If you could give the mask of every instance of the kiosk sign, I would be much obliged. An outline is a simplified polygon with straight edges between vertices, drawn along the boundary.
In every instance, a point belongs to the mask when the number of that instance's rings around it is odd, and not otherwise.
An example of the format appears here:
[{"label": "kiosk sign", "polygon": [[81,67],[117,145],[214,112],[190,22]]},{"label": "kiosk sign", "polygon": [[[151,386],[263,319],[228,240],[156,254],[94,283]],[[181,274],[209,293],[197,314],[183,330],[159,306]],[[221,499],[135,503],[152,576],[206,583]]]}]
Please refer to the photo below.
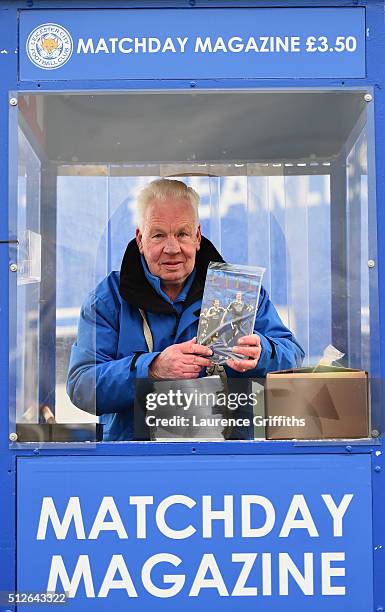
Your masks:
[{"label": "kiosk sign", "polygon": [[314,8],[174,9],[145,9],[20,11],[20,81],[38,80],[187,79],[240,78],[244,79],[297,78],[364,78],[366,73],[365,64],[365,8]]},{"label": "kiosk sign", "polygon": [[219,456],[197,457],[106,457],[18,458],[18,526],[17,583],[19,592],[67,594],[68,611],[117,609],[174,611],[203,609],[233,611],[239,605],[245,612],[257,609],[263,612],[282,609],[321,612],[359,612],[372,609],[371,477],[369,456],[289,456],[282,457]]}]

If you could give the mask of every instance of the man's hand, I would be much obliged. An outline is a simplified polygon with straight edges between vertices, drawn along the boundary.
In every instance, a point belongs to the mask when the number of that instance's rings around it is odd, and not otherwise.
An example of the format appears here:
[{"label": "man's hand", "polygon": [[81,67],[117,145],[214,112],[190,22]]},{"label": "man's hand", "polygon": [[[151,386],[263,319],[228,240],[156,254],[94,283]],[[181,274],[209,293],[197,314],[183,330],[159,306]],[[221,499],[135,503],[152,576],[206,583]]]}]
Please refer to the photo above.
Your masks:
[{"label": "man's hand", "polygon": [[232,352],[248,357],[248,359],[230,359],[226,361],[226,364],[235,371],[243,373],[249,370],[256,368],[261,354],[261,346],[260,337],[255,334],[252,335],[244,336],[239,339],[236,346],[232,347]]},{"label": "man's hand", "polygon": [[212,354],[212,350],[204,345],[197,344],[195,337],[192,340],[170,346],[161,352],[153,361],[149,369],[149,374],[150,378],[161,380],[162,379],[193,379],[198,377],[201,369],[204,367],[211,367],[212,363],[209,358]]}]

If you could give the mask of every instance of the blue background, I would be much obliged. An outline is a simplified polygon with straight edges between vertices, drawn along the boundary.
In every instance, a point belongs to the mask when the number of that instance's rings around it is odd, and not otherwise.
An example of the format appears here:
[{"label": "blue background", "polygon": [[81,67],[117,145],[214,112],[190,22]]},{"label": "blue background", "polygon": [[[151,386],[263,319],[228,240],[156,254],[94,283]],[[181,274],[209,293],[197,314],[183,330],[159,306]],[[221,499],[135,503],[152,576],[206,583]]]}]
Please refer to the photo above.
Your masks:
[{"label": "blue background", "polygon": [[[20,80],[25,81],[38,79],[54,81],[66,79],[114,79],[201,78],[304,78],[308,77],[327,78],[365,78],[365,8],[346,8],[234,9],[222,9],[197,9],[192,12],[173,9],[131,10],[55,10],[32,12],[20,11]],[[74,51],[69,61],[61,67],[53,70],[40,69],[31,62],[26,53],[26,42],[29,34],[36,27],[45,23],[56,23],[66,28],[73,38]],[[94,38],[95,48],[100,37],[126,37],[189,37],[184,53],[123,54],[119,53],[76,54],[78,38]],[[248,36],[301,36],[301,53],[270,53],[238,52],[194,53],[192,42],[196,36],[215,38],[220,35],[225,39],[233,36],[250,37]],[[337,36],[354,36],[358,39],[356,52],[305,52],[305,43],[307,36],[329,36],[330,44],[334,44]]]},{"label": "blue background", "polygon": [[[275,611],[281,609],[301,611],[306,610],[364,612],[372,609],[371,478],[369,456],[246,457],[232,455],[219,457],[86,457],[18,458],[18,590],[46,591],[52,554],[62,554],[70,579],[79,554],[89,554],[96,594],[100,587],[112,554],[123,554],[139,598],[128,598],[125,591],[111,592],[107,599],[86,599],[82,581],[75,599],[69,600],[65,610],[94,610],[117,609],[174,611],[204,609],[232,611],[241,604],[243,610]],[[187,597],[203,553],[214,553],[230,594],[241,569],[241,563],[230,564],[232,552],[272,552],[272,596],[240,597],[220,597],[215,589],[202,589],[198,597]],[[52,496],[61,519],[70,496],[79,496],[87,537],[103,496],[113,496],[128,534],[128,539],[120,540],[115,532],[102,532],[97,540],[76,540],[75,531],[72,524],[65,540],[57,540],[49,521],[46,540],[35,541],[43,496]],[[241,538],[240,498],[241,494],[256,494],[265,496],[272,501],[276,511],[276,521],[272,532],[263,538]],[[183,561],[177,569],[167,563],[159,566],[152,573],[154,583],[162,587],[162,572],[169,574],[186,574],[186,582],[182,591],[173,598],[159,599],[149,595],[141,584],[140,573],[143,564],[152,554],[168,552],[179,556]],[[314,552],[314,596],[305,596],[289,577],[289,596],[278,596],[277,552],[288,552],[300,569],[303,565],[303,552]],[[223,521],[213,521],[213,539],[201,539],[201,495],[212,495],[212,509],[223,509],[223,497],[226,493],[234,496],[234,538],[223,538]],[[158,503],[168,495],[185,494],[196,500],[198,504],[190,510],[178,504],[167,511],[166,520],[171,527],[182,529],[190,523],[198,530],[193,536],[184,540],[171,540],[162,535],[156,527],[154,512]],[[306,529],[294,529],[286,539],[278,537],[293,494],[304,494],[319,535],[311,539]],[[333,567],[346,567],[346,577],[332,577],[331,585],[346,585],[346,596],[321,596],[320,552],[345,551],[345,562],[333,562]],[[343,519],[343,537],[333,537],[332,518],[320,496],[329,492],[338,505],[346,492],[355,494]],[[127,502],[130,495],[154,495],[154,505],[147,508],[147,540],[136,540],[136,509]],[[258,556],[246,586],[258,586],[261,594],[260,561]],[[252,512],[252,526],[258,526],[264,523],[264,512],[259,509]]]}]

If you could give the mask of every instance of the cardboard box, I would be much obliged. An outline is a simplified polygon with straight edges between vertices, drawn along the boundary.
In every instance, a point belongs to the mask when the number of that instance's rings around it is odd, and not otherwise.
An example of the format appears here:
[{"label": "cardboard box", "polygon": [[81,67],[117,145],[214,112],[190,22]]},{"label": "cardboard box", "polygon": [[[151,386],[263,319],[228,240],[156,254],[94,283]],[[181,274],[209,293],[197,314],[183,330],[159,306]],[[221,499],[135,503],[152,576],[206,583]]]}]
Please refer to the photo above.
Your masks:
[{"label": "cardboard box", "polygon": [[268,373],[266,383],[266,416],[268,420],[266,431],[266,439],[323,439],[346,438],[366,438],[369,434],[368,376],[364,371],[326,366],[320,366],[315,369],[305,368]]}]

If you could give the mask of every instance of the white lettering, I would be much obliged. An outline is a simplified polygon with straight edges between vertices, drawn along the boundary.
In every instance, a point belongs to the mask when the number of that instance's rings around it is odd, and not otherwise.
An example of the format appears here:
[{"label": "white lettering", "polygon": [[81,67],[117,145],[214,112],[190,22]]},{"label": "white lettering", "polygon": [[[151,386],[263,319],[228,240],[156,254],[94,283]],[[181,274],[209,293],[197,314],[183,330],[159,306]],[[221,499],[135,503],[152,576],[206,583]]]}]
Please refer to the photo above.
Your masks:
[{"label": "white lettering", "polygon": [[292,36],[294,37],[291,37],[291,51],[294,52],[300,52],[300,37],[296,36]]},{"label": "white lettering", "polygon": [[224,509],[214,511],[211,507],[211,496],[203,495],[202,500],[203,526],[203,538],[212,538],[212,520],[224,520],[224,534],[225,538],[233,538],[233,496],[229,495],[224,495]]},{"label": "white lettering", "polygon": [[[216,588],[220,596],[228,596],[229,594],[218,566],[214,554],[204,554],[203,556],[193,583],[189,593],[189,596],[193,597],[198,596],[202,588]],[[209,570],[212,577],[206,579],[206,575]]]},{"label": "white lettering", "polygon": [[258,553],[233,553],[232,556],[232,562],[242,562],[243,566],[240,573],[231,595],[234,596],[258,596],[257,587],[246,587],[245,585],[252,569]]},{"label": "white lettering", "polygon": [[[132,38],[125,37],[121,39],[120,39],[118,44],[118,48],[121,53],[126,54],[132,53],[132,50],[131,45],[133,41]],[[124,45],[128,44],[127,45],[127,46]]]},{"label": "white lettering", "polygon": [[[288,537],[292,529],[307,529],[310,536],[315,538],[319,535],[307,504],[303,495],[294,495],[293,497],[283,525],[279,535],[279,537]],[[302,514],[302,519],[295,519],[298,511]]]},{"label": "white lettering", "polygon": [[272,581],[271,558],[271,553],[262,553],[262,594],[265,596],[271,596],[272,592]]},{"label": "white lettering", "polygon": [[182,394],[184,395],[185,406],[184,410],[189,410],[193,401],[194,398],[192,393],[189,394],[187,393]]},{"label": "white lettering", "polygon": [[177,37],[177,41],[180,47],[180,51],[183,53],[184,53],[186,44],[188,40],[188,37],[180,38],[182,37]]},{"label": "white lettering", "polygon": [[282,50],[285,52],[289,52],[289,37],[285,36],[287,37],[282,38],[280,37],[276,37],[275,42],[276,42],[276,46],[275,50],[278,52]]},{"label": "white lettering", "polygon": [[[257,495],[242,495],[241,499],[242,515],[242,537],[262,537],[268,534],[273,529],[275,521],[275,512],[273,504],[265,497]],[[264,524],[258,528],[251,528],[251,515],[250,508],[252,504],[257,504],[264,509],[266,516]]]},{"label": "white lettering", "polygon": [[78,54],[83,53],[89,53],[89,51],[92,55],[94,52],[94,47],[93,40],[92,38],[88,38],[86,43],[85,43],[83,38],[79,38],[78,43],[77,52]]},{"label": "white lettering", "polygon": [[228,41],[228,46],[230,51],[235,53],[243,51],[244,45],[241,37],[231,37]]},{"label": "white lettering", "polygon": [[262,44],[261,45],[259,50],[261,51],[259,52],[269,52],[268,44],[269,40],[269,37],[263,36],[261,36],[260,39]]},{"label": "white lettering", "polygon": [[313,576],[313,553],[304,553],[304,574],[302,575],[288,553],[279,553],[279,581],[280,589],[279,591],[280,595],[288,595],[288,576],[290,574],[305,595],[314,595]]},{"label": "white lettering", "polygon": [[191,525],[190,525],[184,529],[178,530],[173,529],[167,525],[165,518],[165,513],[169,507],[175,504],[181,504],[186,506],[190,509],[196,505],[196,502],[187,496],[181,495],[175,495],[165,498],[158,506],[156,512],[156,522],[158,527],[162,534],[171,539],[184,539],[189,537],[195,533],[196,529]]},{"label": "white lettering", "polygon": [[108,54],[110,52],[106,41],[104,38],[100,38],[98,43],[95,49],[95,54],[100,53],[98,52],[103,52]]},{"label": "white lettering", "polygon": [[345,494],[339,506],[336,506],[335,502],[330,494],[323,494],[322,497],[333,519],[333,533],[334,537],[342,537],[343,531],[342,520],[351,501],[354,495],[350,494]]},{"label": "white lettering", "polygon": [[206,52],[212,52],[212,46],[211,37],[206,37],[203,41],[201,37],[197,37],[194,50],[196,53],[199,52],[205,53]]},{"label": "white lettering", "polygon": [[159,39],[157,38],[150,37],[148,40],[148,51],[149,53],[153,53],[158,52],[161,48],[161,43]]},{"label": "white lettering", "polygon": [[146,53],[146,40],[145,38],[139,39],[135,38],[135,42],[134,40],[135,46],[135,53],[138,53],[140,49],[141,49],[143,53]]},{"label": "white lettering", "polygon": [[341,552],[325,552],[321,554],[322,580],[322,595],[345,595],[345,586],[331,586],[331,576],[345,576],[345,567],[333,568],[331,566],[331,561],[345,561],[345,553]]},{"label": "white lettering", "polygon": [[176,51],[174,44],[171,38],[167,38],[164,44],[163,43],[162,53],[163,53],[167,51],[171,51],[175,53]]},{"label": "white lettering", "polygon": [[146,539],[146,506],[153,504],[153,496],[130,496],[129,501],[131,505],[137,505],[137,539]]},{"label": "white lettering", "polygon": [[245,49],[245,52],[251,52],[249,51],[259,52],[258,44],[257,43],[254,37],[250,37],[247,42]]},{"label": "white lettering", "polygon": [[37,540],[45,540],[48,521],[50,518],[57,540],[63,540],[66,538],[71,521],[74,521],[77,540],[82,540],[86,539],[79,497],[70,497],[64,515],[62,522],[60,522],[55,505],[54,501],[52,497],[44,497],[42,503],[37,535]]},{"label": "white lettering", "polygon": [[[97,596],[102,598],[107,597],[111,589],[125,589],[129,597],[136,597],[138,596],[122,555],[113,555],[112,557],[99,592]],[[118,570],[120,574],[120,579],[115,579],[115,575]]]},{"label": "white lettering", "polygon": [[[128,536],[117,508],[113,497],[103,497],[89,535],[89,540],[94,540],[98,538],[101,531],[115,531],[120,539],[127,539]],[[111,521],[106,522],[105,519],[108,512],[111,517]]]},{"label": "white lettering", "polygon": [[109,38],[109,42],[111,43],[111,53],[114,54],[116,53],[116,43],[117,43],[119,39],[117,38]]},{"label": "white lettering", "polygon": [[[90,563],[88,555],[79,555],[77,563],[73,575],[72,580],[70,581],[61,555],[53,555],[51,562],[50,570],[47,587],[47,592],[52,592],[63,591],[68,593],[68,597],[72,598],[76,596],[77,591],[81,578],[83,578],[85,590],[87,598],[95,598],[95,593],[92,578]],[[57,582],[59,578],[63,588],[57,588]]]},{"label": "white lettering", "polygon": [[182,561],[180,558],[172,554],[164,553],[160,553],[155,555],[154,555],[147,560],[143,566],[141,574],[143,585],[150,594],[159,598],[168,598],[177,595],[183,587],[185,582],[185,575],[163,575],[163,582],[166,584],[172,584],[172,586],[166,589],[159,588],[152,583],[151,572],[155,565],[159,563],[171,563],[174,567],[178,567]]},{"label": "white lettering", "polygon": [[222,37],[218,37],[214,46],[213,51],[214,53],[218,51],[228,52],[226,51],[228,51],[225,43]]}]

